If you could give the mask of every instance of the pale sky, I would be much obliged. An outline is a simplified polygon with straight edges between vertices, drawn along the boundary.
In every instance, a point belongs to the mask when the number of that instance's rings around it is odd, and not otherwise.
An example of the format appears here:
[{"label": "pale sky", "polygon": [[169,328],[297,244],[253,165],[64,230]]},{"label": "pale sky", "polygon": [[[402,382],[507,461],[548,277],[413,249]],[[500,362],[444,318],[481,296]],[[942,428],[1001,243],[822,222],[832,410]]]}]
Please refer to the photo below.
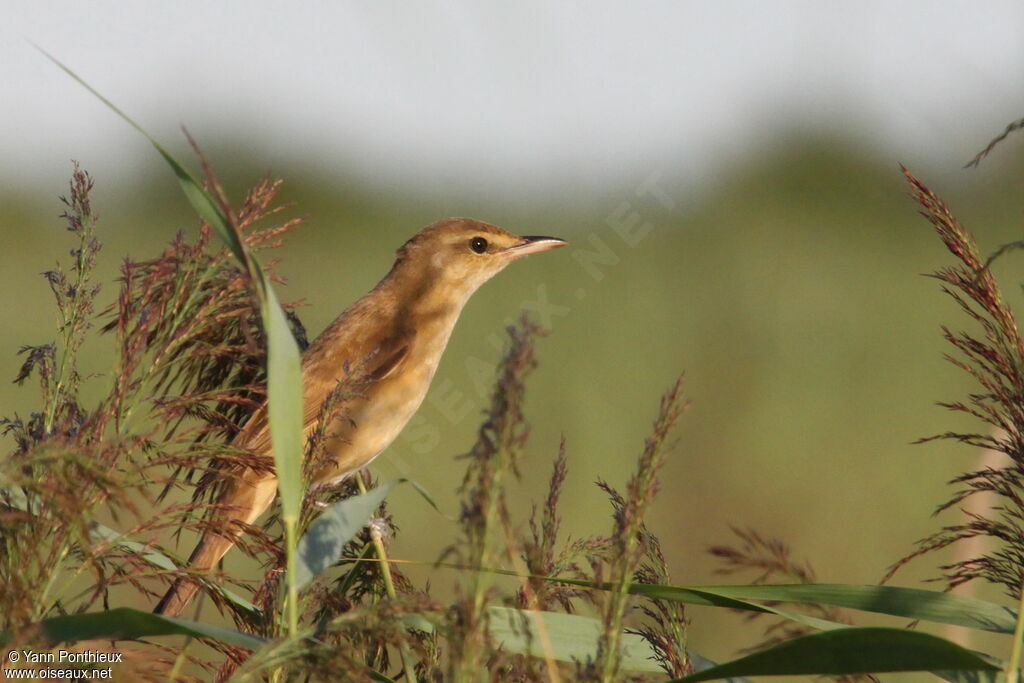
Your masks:
[{"label": "pale sky", "polygon": [[67,177],[69,158],[80,159],[95,175],[131,174],[149,151],[142,139],[36,51],[33,40],[74,69],[161,139],[179,145],[178,124],[185,123],[200,140],[231,131],[234,143],[264,151],[268,164],[296,155],[325,172],[356,168],[370,180],[413,179],[441,189],[479,186],[542,189],[564,180],[581,185],[618,181],[669,163],[678,174],[696,178],[793,126],[844,127],[907,164],[942,159],[965,160],[1010,120],[1024,116],[1024,2],[1004,1],[715,2],[557,2],[530,0],[511,3],[427,2],[219,2],[188,0],[165,2],[1,0],[0,49],[4,94],[0,117],[0,179],[8,188]]}]

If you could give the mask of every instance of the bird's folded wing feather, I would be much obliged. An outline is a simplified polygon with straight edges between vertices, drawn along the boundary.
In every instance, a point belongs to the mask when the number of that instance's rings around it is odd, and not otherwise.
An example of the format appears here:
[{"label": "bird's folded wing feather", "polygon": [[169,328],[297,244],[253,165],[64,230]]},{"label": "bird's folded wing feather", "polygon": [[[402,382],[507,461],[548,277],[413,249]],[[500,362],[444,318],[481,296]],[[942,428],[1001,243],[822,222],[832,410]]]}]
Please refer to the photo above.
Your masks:
[{"label": "bird's folded wing feather", "polygon": [[[360,344],[338,344],[325,351],[312,346],[303,359],[303,431],[306,436],[317,424],[324,401],[338,386],[339,381],[350,382],[354,393],[365,389],[366,383],[380,381],[394,374],[408,357],[414,333],[391,336],[374,344],[374,340],[365,340]],[[235,444],[259,455],[267,455],[271,452],[267,407],[265,403],[250,418],[235,439]],[[340,353],[344,349],[349,353]]]}]

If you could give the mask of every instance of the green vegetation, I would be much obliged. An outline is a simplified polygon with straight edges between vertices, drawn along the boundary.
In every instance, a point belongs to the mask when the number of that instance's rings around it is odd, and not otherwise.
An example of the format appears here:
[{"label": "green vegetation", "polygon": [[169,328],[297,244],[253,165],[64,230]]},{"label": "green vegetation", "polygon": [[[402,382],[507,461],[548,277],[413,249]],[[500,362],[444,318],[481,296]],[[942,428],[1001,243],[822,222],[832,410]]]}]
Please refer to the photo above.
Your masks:
[{"label": "green vegetation", "polygon": [[[820,139],[734,176],[692,206],[660,178],[645,178],[604,206],[555,205],[523,232],[565,234],[577,245],[555,273],[530,263],[471,306],[423,411],[379,468],[384,486],[360,475],[330,491],[294,492],[292,523],[270,519],[243,544],[255,562],[231,557],[194,620],[165,619],[145,613],[182,565],[174,538],[189,548],[218,468],[253,457],[221,446],[264,396],[267,328],[285,346],[303,331],[282,314],[267,283],[292,268],[289,288],[321,299],[302,319],[315,331],[338,311],[323,301],[342,275],[349,302],[387,268],[387,258],[360,260],[393,245],[440,213],[478,213],[409,202],[377,204],[353,191],[332,207],[328,190],[303,210],[339,217],[339,231],[315,233],[278,213],[278,183],[260,181],[234,209],[207,167],[203,188],[179,168],[177,175],[207,224],[167,242],[157,197],[109,209],[165,238],[130,250],[159,257],[122,263],[115,288],[102,258],[125,250],[113,226],[103,251],[89,176],[75,170],[65,219],[75,242],[69,263],[46,274],[59,310],[56,341],[24,347],[19,381],[37,380],[42,393],[9,393],[10,457],[4,460],[0,613],[9,647],[163,636],[144,663],[160,676],[205,672],[242,679],[300,677],[565,680],[681,677],[708,664],[693,651],[734,662],[686,680],[774,673],[850,675],[881,671],[942,671],[945,677],[986,676],[1003,665],[973,650],[1009,658],[1016,613],[1001,604],[939,592],[870,585],[921,536],[924,557],[896,576],[903,585],[948,564],[950,583],[979,578],[1019,597],[1015,506],[973,525],[960,517],[937,531],[927,512],[943,498],[941,482],[969,469],[961,485],[1015,499],[1015,469],[994,478],[968,460],[945,465],[905,444],[921,434],[948,432],[955,440],[998,447],[1018,462],[1024,422],[1017,416],[1024,351],[995,277],[978,270],[983,258],[940,201],[916,180],[912,189],[960,264],[939,274],[981,325],[981,336],[949,335],[984,390],[951,406],[1002,426],[1008,438],[973,433],[927,405],[962,390],[942,367],[937,321],[953,314],[934,305],[934,286],[910,275],[938,261],[892,172]],[[759,623],[723,636],[721,606],[775,618],[757,652],[737,659],[733,647],[757,642]],[[997,224],[1014,210],[1004,185],[973,190],[975,223]],[[674,432],[684,407],[681,382],[671,383],[644,442],[652,395],[685,365],[694,408]],[[739,547],[721,543],[730,522],[772,530],[814,557],[815,571],[774,538],[738,528]],[[972,628],[967,647],[904,626],[907,619]],[[10,226],[10,244],[37,255],[54,244],[46,233]],[[712,570],[757,572],[753,585],[699,585]],[[951,559],[934,552],[973,537],[1010,539]],[[26,314],[12,319],[5,345],[44,333]],[[330,529],[332,543],[295,542],[301,531]],[[23,293],[29,280],[13,260],[8,288]],[[507,218],[481,216],[514,227],[529,221],[506,206]],[[534,374],[538,323],[550,332]],[[396,482],[406,476],[426,486],[430,499]],[[287,236],[283,264],[266,258]],[[901,618],[878,622],[848,609]],[[476,410],[489,405],[474,440]],[[508,340],[492,332],[510,322]],[[1011,236],[991,231],[993,245]]]}]

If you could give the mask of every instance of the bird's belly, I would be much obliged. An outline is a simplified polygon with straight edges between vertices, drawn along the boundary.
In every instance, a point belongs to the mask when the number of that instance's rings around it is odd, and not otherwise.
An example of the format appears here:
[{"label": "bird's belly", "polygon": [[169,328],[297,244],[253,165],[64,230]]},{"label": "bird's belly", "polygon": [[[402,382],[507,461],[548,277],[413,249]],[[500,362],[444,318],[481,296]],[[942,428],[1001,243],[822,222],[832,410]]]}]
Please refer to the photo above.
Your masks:
[{"label": "bird's belly", "polygon": [[324,464],[313,479],[316,484],[334,483],[368,464],[394,441],[422,403],[429,385],[430,377],[408,377],[402,378],[388,378],[369,387],[364,398],[353,400],[342,413],[326,430],[327,437],[325,445]]}]

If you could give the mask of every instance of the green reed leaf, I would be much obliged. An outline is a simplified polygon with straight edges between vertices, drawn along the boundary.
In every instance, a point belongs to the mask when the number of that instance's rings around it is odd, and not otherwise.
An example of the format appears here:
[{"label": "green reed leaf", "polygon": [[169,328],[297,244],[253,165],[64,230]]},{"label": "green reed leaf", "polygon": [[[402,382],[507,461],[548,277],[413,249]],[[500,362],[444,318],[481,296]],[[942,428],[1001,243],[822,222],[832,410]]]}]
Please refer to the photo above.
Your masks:
[{"label": "green reed leaf", "polygon": [[759,652],[674,680],[669,683],[689,683],[738,676],[809,675],[842,675],[933,670],[995,672],[1001,669],[998,664],[947,640],[921,632],[887,628],[849,628],[818,633],[793,639]]},{"label": "green reed leaf", "polygon": [[[184,635],[202,638],[210,638],[253,651],[267,643],[266,639],[219,626],[170,617],[162,616],[129,608],[119,608],[107,611],[60,616],[42,620],[35,625],[49,643],[90,640],[128,640],[161,635]],[[11,641],[11,633],[0,634],[0,646]]]}]

